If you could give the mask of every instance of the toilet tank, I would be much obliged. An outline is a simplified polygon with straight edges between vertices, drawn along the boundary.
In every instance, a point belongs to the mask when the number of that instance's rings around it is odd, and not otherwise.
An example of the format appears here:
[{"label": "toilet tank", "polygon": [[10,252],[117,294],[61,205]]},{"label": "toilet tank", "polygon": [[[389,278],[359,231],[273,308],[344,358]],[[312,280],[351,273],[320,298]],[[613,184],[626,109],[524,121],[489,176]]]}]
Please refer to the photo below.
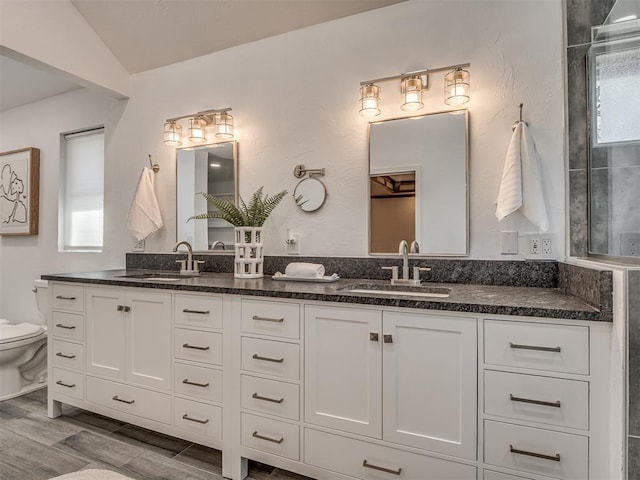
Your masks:
[{"label": "toilet tank", "polygon": [[47,320],[46,315],[49,310],[49,306],[50,302],[48,292],[48,280],[35,279],[33,283],[34,288],[33,291],[35,295],[36,299],[38,314],[38,318],[33,322],[45,325],[47,324]]}]

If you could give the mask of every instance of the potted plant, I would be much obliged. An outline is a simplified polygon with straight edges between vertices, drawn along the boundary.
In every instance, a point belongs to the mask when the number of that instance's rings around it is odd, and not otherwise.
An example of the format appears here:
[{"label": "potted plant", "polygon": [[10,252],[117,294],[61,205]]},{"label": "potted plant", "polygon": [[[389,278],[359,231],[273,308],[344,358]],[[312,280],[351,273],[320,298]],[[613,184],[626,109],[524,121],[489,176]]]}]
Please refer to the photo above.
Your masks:
[{"label": "potted plant", "polygon": [[218,198],[206,192],[201,193],[217,210],[193,216],[189,219],[202,219],[219,218],[226,221],[235,227],[235,260],[234,277],[239,278],[263,278],[263,247],[262,236],[263,224],[287,193],[286,189],[272,196],[264,194],[262,186],[253,193],[248,204],[239,196],[239,206],[232,202]]}]

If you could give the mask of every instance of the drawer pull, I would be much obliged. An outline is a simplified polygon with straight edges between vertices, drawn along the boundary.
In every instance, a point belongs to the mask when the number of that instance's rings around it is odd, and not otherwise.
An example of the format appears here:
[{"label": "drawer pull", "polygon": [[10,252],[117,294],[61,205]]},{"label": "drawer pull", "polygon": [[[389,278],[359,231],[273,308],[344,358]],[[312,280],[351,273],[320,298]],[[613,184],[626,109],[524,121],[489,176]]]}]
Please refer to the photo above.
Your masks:
[{"label": "drawer pull", "polygon": [[544,351],[560,353],[561,352],[561,348],[560,346],[554,347],[549,347],[530,345],[515,344],[510,342],[510,348],[515,349],[522,349],[529,350]]},{"label": "drawer pull", "polygon": [[121,305],[117,305],[117,311],[130,312],[130,308],[129,306]]},{"label": "drawer pull", "polygon": [[61,300],[74,301],[76,300],[76,297],[70,297],[59,295],[57,295],[56,298],[57,299]]},{"label": "drawer pull", "polygon": [[252,358],[257,360],[261,360],[266,361],[277,363],[283,363],[285,359],[283,358],[276,359],[276,358],[267,357],[261,356],[257,354],[253,354]]},{"label": "drawer pull", "polygon": [[391,334],[383,334],[383,343],[388,344],[393,343],[393,338]]},{"label": "drawer pull", "polygon": [[252,437],[268,441],[274,443],[280,444],[283,443],[284,439],[285,438],[281,437],[277,439],[272,438],[261,435],[256,431],[252,432]]},{"label": "drawer pull", "polygon": [[211,312],[208,310],[204,311],[187,309],[183,309],[183,313],[194,314],[207,315]]},{"label": "drawer pull", "polygon": [[73,359],[77,357],[74,355],[68,355],[57,351],[56,356],[62,357],[68,359]]},{"label": "drawer pull", "polygon": [[69,388],[75,388],[76,386],[76,384],[67,384],[59,380],[55,383],[58,385],[63,386]]},{"label": "drawer pull", "polygon": [[186,343],[184,345],[183,343],[183,348],[194,349],[198,350],[205,351],[209,350],[211,348],[208,346],[204,347],[198,346],[188,345],[190,344]]},{"label": "drawer pull", "polygon": [[185,420],[186,420],[202,424],[206,424],[209,423],[209,419],[202,420],[200,419],[193,418],[188,416],[188,414],[185,414],[181,417]]},{"label": "drawer pull", "polygon": [[517,449],[512,446],[514,445],[509,445],[511,453],[539,458],[547,460],[560,462],[561,457],[559,453],[554,455],[549,455]]},{"label": "drawer pull", "polygon": [[364,459],[362,466],[366,468],[368,468],[384,472],[389,473],[396,475],[400,475],[403,468],[399,468],[396,470],[383,467],[368,463],[366,459]]},{"label": "drawer pull", "polygon": [[184,384],[196,386],[200,387],[205,388],[209,387],[210,383],[208,382],[204,384],[202,383],[194,382],[187,380],[189,379],[185,379],[181,382]]},{"label": "drawer pull", "polygon": [[371,332],[370,331],[369,336],[370,341],[374,341],[375,342],[379,341],[379,334],[376,332]]},{"label": "drawer pull", "polygon": [[262,396],[257,393],[252,393],[252,398],[280,404],[284,402],[284,398],[274,399],[275,398],[266,397]]},{"label": "drawer pull", "polygon": [[60,324],[56,324],[56,327],[63,328],[63,329],[67,329],[71,330],[76,328],[76,326],[70,326],[59,323]]},{"label": "drawer pull", "polygon": [[509,395],[511,401],[518,402],[533,404],[554,407],[561,407],[561,403],[559,400],[554,402],[545,401],[525,398],[517,397],[510,393]]},{"label": "drawer pull", "polygon": [[122,399],[121,399],[116,395],[112,397],[113,400],[128,404],[130,405],[134,403],[136,401],[134,400],[130,400],[130,401]]},{"label": "drawer pull", "polygon": [[273,318],[265,317],[254,315],[251,319],[258,321],[264,321],[278,323],[282,323],[284,322],[284,318]]}]

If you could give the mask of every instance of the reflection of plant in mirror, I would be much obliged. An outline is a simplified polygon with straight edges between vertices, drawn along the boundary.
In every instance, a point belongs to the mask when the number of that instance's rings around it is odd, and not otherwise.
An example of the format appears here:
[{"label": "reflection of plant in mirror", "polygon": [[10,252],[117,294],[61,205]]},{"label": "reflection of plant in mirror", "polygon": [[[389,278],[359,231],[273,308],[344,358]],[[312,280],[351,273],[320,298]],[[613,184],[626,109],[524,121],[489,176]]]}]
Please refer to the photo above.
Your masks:
[{"label": "reflection of plant in mirror", "polygon": [[300,208],[306,203],[308,202],[308,199],[305,199],[302,194],[298,194],[300,195],[294,197],[294,200],[297,206]]},{"label": "reflection of plant in mirror", "polygon": [[209,212],[192,216],[187,220],[196,219],[201,219],[220,218],[237,227],[242,226],[257,227],[261,227],[272,212],[288,192],[284,190],[272,196],[264,194],[262,185],[252,196],[247,205],[240,196],[239,201],[239,207],[232,202],[218,198],[205,192],[201,192],[208,202],[219,210],[215,212]]}]

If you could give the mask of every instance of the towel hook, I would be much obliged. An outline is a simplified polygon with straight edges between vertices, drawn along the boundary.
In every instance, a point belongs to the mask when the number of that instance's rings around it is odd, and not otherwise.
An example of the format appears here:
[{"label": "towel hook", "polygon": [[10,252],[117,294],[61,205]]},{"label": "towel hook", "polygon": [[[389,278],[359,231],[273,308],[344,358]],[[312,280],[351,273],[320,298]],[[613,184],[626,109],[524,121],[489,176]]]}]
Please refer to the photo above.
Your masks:
[{"label": "towel hook", "polygon": [[150,166],[154,173],[158,173],[160,169],[159,165],[157,164],[153,164],[151,158],[151,154],[148,154],[148,158],[149,160]]},{"label": "towel hook", "polygon": [[522,115],[523,107],[523,103],[520,103],[519,106],[519,120],[515,122],[514,123],[512,127],[512,131],[515,131],[516,128],[519,123],[525,123],[525,125],[527,125],[526,122],[523,122],[523,113]]}]

